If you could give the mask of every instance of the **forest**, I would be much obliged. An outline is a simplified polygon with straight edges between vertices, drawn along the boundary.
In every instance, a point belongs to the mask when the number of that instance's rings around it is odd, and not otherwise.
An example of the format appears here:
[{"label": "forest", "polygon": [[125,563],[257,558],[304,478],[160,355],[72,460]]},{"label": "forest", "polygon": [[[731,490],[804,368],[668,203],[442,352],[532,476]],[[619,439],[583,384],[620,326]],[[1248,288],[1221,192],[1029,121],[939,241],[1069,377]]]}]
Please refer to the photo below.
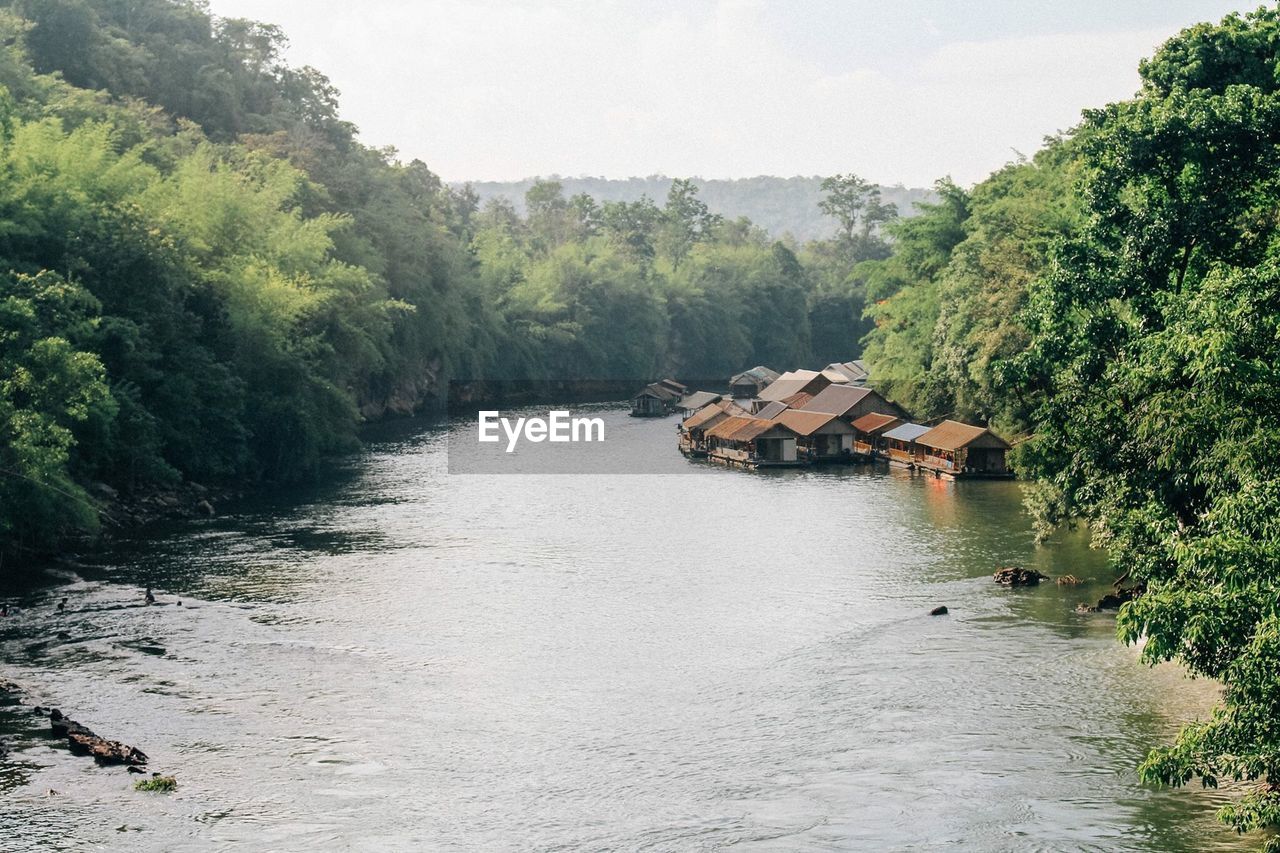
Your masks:
[{"label": "forest", "polygon": [[1141,770],[1153,783],[1247,784],[1221,817],[1240,830],[1280,826],[1280,350],[1280,14],[1273,8],[1185,29],[1140,65],[1141,87],[1132,99],[1087,111],[1078,126],[970,188],[943,179],[907,217],[875,186],[850,173],[822,180],[820,208],[834,236],[802,242],[772,235],[747,219],[712,212],[691,180],[673,180],[662,199],[602,200],[546,180],[529,185],[522,208],[444,183],[424,164],[361,145],[323,74],[282,62],[283,33],[265,24],[212,18],[200,3],[169,0],[13,0],[0,19],[0,538],[10,559],[44,553],[96,527],[95,482],[128,491],[179,480],[288,482],[312,475],[327,455],[354,446],[361,420],[432,403],[448,380],[724,376],[759,362],[783,369],[863,355],[881,389],[923,418],[951,416],[992,424],[1018,442],[1014,461],[1027,486],[1028,506],[1046,538],[1061,524],[1088,524],[1121,573],[1146,590],[1119,612],[1119,633],[1153,663],[1169,659],[1224,685],[1219,710],[1149,756]]},{"label": "forest", "polygon": [[851,358],[865,329],[861,284],[845,274],[855,262],[890,252],[878,229],[898,213],[876,188],[853,175],[831,177],[832,209],[848,222],[840,236],[803,245],[779,242],[746,219],[712,215],[689,180],[672,181],[664,198],[601,202],[546,180],[529,186],[521,213],[501,198],[482,205],[470,187],[449,188],[422,163],[363,146],[338,114],[337,93],[320,72],[283,63],[284,34],[268,24],[213,18],[198,2],[42,0],[1,4],[0,269],[4,269],[0,466],[0,541],[9,559],[41,555],[98,526],[94,483],[127,494],[170,482],[287,482],[311,477],[327,455],[352,447],[362,420],[441,405],[449,380],[646,379],[659,374],[726,377],[747,365]]},{"label": "forest", "polygon": [[[724,179],[689,177],[710,212],[732,218],[744,216],[773,235],[805,242],[829,239],[836,234],[837,223],[821,209],[820,204],[825,195],[822,176],[802,176],[782,177],[762,175],[746,178]],[[599,201],[637,201],[646,196],[655,199],[665,198],[673,179],[662,175],[621,179],[550,176],[551,180],[561,183],[566,195],[587,194]],[[483,204],[498,197],[510,201],[522,215],[526,212],[523,198],[538,178],[530,178],[519,181],[472,181],[470,185]],[[932,190],[895,185],[880,187],[883,201],[894,205],[903,218],[914,215],[916,203],[934,200]]]}]

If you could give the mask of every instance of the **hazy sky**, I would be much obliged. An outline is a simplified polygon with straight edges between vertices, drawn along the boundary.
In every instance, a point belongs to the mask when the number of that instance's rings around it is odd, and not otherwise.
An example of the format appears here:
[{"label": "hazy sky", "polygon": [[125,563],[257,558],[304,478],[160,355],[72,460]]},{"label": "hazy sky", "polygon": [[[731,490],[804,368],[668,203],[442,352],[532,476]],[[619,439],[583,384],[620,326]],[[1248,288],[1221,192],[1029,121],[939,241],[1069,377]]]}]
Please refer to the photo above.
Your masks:
[{"label": "hazy sky", "polygon": [[962,183],[976,182],[1020,152],[1034,152],[1044,136],[1077,123],[1081,109],[1127,97],[1137,89],[1137,61],[1184,26],[1258,4],[1212,0],[1074,0],[1070,2],[897,0],[724,0],[713,2],[653,0],[211,0],[215,14],[276,22],[290,35],[289,61],[319,67],[341,88],[343,115],[357,124],[369,145],[395,145],[405,158],[420,157],[447,180],[515,179],[535,175],[649,175],[728,177],[856,172],[879,182],[923,186],[948,173]]}]

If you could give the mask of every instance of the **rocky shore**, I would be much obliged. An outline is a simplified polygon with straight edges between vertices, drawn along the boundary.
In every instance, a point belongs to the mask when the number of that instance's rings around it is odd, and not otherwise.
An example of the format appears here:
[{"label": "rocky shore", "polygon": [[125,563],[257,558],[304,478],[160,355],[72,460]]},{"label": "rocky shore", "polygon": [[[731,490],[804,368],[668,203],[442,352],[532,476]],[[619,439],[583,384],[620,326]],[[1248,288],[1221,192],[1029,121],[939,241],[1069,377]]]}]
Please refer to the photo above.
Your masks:
[{"label": "rocky shore", "polygon": [[245,490],[229,488],[211,488],[195,482],[191,482],[124,493],[104,483],[97,482],[90,485],[89,490],[94,499],[99,502],[99,515],[105,532],[126,530],[143,526],[164,519],[214,517],[222,503],[242,497]]}]

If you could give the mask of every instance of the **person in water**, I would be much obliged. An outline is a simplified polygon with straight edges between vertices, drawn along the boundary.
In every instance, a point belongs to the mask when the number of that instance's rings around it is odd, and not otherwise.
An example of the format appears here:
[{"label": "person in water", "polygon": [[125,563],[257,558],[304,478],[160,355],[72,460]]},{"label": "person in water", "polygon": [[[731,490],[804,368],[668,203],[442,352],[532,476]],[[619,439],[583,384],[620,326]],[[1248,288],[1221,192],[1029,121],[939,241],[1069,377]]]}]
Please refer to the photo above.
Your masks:
[{"label": "person in water", "polygon": [[144,598],[145,605],[150,605],[154,604],[156,600],[154,596],[150,587],[146,587]]},{"label": "person in water", "polygon": [[65,610],[68,599],[67,597],[63,597],[57,605],[57,611],[63,611]]},{"label": "person in water", "polygon": [[0,605],[0,617],[9,617],[9,608],[7,604],[3,604],[5,605]]}]

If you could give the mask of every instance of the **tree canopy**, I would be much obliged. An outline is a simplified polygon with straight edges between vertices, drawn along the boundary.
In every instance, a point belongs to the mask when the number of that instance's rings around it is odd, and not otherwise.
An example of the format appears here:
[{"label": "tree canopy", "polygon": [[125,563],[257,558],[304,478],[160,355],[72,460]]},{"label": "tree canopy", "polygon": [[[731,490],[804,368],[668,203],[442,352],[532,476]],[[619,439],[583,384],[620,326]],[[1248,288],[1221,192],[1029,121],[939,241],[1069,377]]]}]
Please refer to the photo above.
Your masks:
[{"label": "tree canopy", "polygon": [[491,384],[511,379],[721,377],[761,362],[781,369],[865,355],[882,390],[925,418],[951,416],[992,424],[1019,442],[1014,456],[1040,529],[1082,519],[1141,593],[1119,612],[1119,633],[1151,662],[1172,660],[1224,684],[1222,706],[1142,765],[1150,781],[1249,784],[1222,816],[1241,831],[1280,826],[1280,359],[1280,11],[1270,8],[1183,30],[1141,66],[1142,88],[1133,99],[1088,112],[1079,126],[971,188],[941,180],[930,198],[902,217],[886,191],[853,174],[796,180],[811,214],[816,192],[836,234],[799,245],[713,205],[714,183],[680,179],[622,197],[593,196],[569,179],[530,182],[520,203],[444,184],[425,164],[361,144],[324,75],[283,63],[284,34],[269,25],[215,17],[197,0],[11,0],[0,4],[0,553],[32,556],[96,525],[100,487],[139,491],[180,480],[287,481],[311,476],[329,453],[353,446],[360,421],[438,401],[449,379]]},{"label": "tree canopy", "polygon": [[[12,0],[0,4],[0,272],[0,298],[18,326],[5,341],[4,432],[0,551],[27,554],[54,547],[66,535],[94,529],[100,483],[128,494],[182,481],[288,481],[312,476],[328,454],[354,446],[361,420],[441,404],[451,379],[484,387],[519,379],[652,378],[659,374],[722,379],[756,362],[798,367],[813,358],[855,358],[862,332],[860,283],[847,280],[848,242],[779,243],[749,221],[712,214],[693,180],[670,180],[661,199],[567,196],[558,180],[530,184],[522,208],[444,184],[425,164],[365,146],[338,113],[338,92],[319,71],[286,65],[282,31],[253,21],[217,18],[195,0]],[[871,212],[864,212],[856,235],[877,254],[888,251]],[[879,190],[848,175],[871,199]]]}]

